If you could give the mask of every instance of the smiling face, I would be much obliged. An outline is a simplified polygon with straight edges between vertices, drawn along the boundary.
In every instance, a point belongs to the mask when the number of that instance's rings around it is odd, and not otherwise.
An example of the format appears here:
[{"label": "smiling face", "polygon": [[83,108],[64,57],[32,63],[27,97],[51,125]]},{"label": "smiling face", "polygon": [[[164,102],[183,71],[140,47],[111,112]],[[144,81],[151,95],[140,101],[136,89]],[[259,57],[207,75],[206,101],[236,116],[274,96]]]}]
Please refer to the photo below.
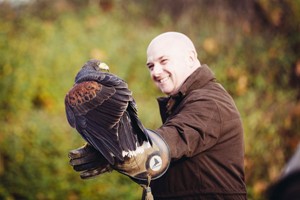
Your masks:
[{"label": "smiling face", "polygon": [[160,35],[152,40],[147,50],[147,66],[150,72],[150,76],[158,88],[164,93],[168,95],[173,95],[177,93],[183,83],[187,78],[194,70],[200,66],[194,46],[190,40],[186,36],[182,34],[173,32],[169,32]]}]

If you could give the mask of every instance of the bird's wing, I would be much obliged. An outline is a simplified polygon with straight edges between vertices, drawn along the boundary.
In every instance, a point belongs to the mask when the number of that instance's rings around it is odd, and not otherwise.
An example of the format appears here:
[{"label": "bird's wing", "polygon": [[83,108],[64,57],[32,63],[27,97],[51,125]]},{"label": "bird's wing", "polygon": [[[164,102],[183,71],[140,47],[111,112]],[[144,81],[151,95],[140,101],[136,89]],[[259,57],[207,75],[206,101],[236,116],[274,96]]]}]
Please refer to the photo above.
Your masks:
[{"label": "bird's wing", "polygon": [[118,129],[119,137],[120,144],[124,151],[130,151],[135,152],[137,145],[139,146],[143,144],[144,141],[149,142],[152,146],[152,142],[148,135],[148,132],[142,124],[138,117],[137,111],[137,107],[135,102],[131,95],[128,94],[128,86],[126,82],[114,75],[109,73],[93,73],[93,78],[97,79],[102,85],[112,86],[117,89],[118,93],[123,95],[121,100],[124,100],[124,96],[127,96],[128,105],[126,111],[122,117],[120,121],[120,125]]},{"label": "bird's wing", "polygon": [[[114,156],[123,161],[122,152],[119,142],[119,134],[118,136],[119,123],[128,105],[128,101],[132,99],[131,93],[123,83],[118,85],[115,87],[110,87],[109,84],[105,85],[96,81],[86,81],[78,83],[70,90],[65,99],[67,117],[71,126],[75,127],[85,140],[102,153],[105,158],[111,163],[114,163],[113,156]],[[103,76],[104,81],[113,83],[112,78]]]},{"label": "bird's wing", "polygon": [[133,133],[137,135],[138,141],[140,145],[145,141],[149,141],[151,145],[152,144],[151,140],[148,135],[148,133],[146,129],[143,125],[141,121],[139,120],[137,110],[137,106],[134,100],[132,100],[131,102],[130,100],[127,110],[130,116],[132,129],[133,129]]}]

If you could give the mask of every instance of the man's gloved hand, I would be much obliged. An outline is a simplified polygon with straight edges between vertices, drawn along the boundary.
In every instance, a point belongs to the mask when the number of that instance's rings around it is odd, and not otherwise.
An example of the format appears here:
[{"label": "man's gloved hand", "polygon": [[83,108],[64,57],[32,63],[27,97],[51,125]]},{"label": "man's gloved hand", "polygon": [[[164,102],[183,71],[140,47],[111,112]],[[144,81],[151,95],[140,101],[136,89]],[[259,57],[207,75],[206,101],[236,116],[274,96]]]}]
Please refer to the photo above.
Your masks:
[{"label": "man's gloved hand", "polygon": [[160,135],[151,130],[147,130],[152,141],[152,145],[149,143],[143,143],[143,145],[139,147],[139,151],[137,150],[135,156],[127,157],[124,158],[124,161],[118,162],[111,166],[106,159],[98,151],[88,144],[85,145],[77,149],[72,150],[69,152],[70,164],[73,166],[74,170],[80,172],[80,177],[83,179],[91,178],[101,174],[115,170],[131,178],[136,183],[141,185],[143,189],[143,199],[152,200],[153,196],[151,192],[150,185],[151,180],[154,180],[160,177],[165,173],[169,166],[171,159],[168,145]]},{"label": "man's gloved hand", "polygon": [[89,144],[85,144],[85,145],[79,148],[70,151],[68,155],[70,159],[70,165],[74,167],[73,168],[74,170],[80,173],[80,177],[83,179],[91,178],[104,173],[112,171],[111,167],[107,161],[102,155],[101,153],[96,150],[91,146]]},{"label": "man's gloved hand", "polygon": [[91,146],[92,145],[87,144],[77,149],[72,150],[69,152],[70,164],[73,166],[74,170],[80,172],[80,177],[83,179],[94,177],[101,174],[115,170],[129,177],[137,183],[140,184],[145,183],[147,184],[150,180],[154,180],[158,178],[163,175],[169,166],[170,160],[170,154],[169,149],[167,144],[161,136],[153,131],[147,129],[152,142],[152,146],[148,143],[143,143],[143,145],[139,147],[139,151],[137,151],[135,156],[127,157],[124,158],[124,161],[120,162],[116,162],[114,165],[110,165],[103,155]]},{"label": "man's gloved hand", "polygon": [[148,143],[144,143],[140,148],[139,152],[137,151],[136,155],[131,157],[125,157],[123,162],[117,163],[111,166],[115,170],[119,172],[132,178],[135,182],[140,183],[146,182],[146,183],[150,180],[154,180],[160,177],[165,173],[169,166],[171,158],[169,148],[167,144],[163,138],[157,133],[153,131],[148,129],[147,131],[152,142],[152,146]]}]

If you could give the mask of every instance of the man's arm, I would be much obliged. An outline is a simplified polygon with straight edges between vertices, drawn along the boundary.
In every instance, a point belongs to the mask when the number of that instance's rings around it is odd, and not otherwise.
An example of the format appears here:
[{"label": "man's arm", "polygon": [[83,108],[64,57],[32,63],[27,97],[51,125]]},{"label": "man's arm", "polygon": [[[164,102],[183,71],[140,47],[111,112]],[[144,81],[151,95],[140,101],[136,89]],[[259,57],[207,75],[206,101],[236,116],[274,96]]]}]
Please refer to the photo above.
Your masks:
[{"label": "man's arm", "polygon": [[184,100],[185,105],[181,108],[179,112],[169,118],[160,128],[156,130],[166,141],[170,147],[171,157],[174,160],[180,159],[182,156],[191,157],[215,145],[220,135],[221,127],[221,121],[220,116],[217,105],[213,100],[209,99],[203,99],[195,96],[191,96]]}]

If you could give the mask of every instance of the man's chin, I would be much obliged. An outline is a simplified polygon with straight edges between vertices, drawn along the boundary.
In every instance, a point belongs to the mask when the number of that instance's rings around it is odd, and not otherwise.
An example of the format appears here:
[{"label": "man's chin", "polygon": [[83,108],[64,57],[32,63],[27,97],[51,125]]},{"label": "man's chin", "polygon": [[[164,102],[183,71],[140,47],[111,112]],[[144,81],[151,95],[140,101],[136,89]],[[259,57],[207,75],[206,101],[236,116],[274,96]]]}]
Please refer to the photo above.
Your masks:
[{"label": "man's chin", "polygon": [[163,93],[167,95],[171,95],[174,94],[174,90],[171,88],[166,87],[161,85],[162,86],[158,86],[158,87],[161,91]]},{"label": "man's chin", "polygon": [[166,95],[171,96],[173,94],[169,91],[163,90],[160,91]]}]

